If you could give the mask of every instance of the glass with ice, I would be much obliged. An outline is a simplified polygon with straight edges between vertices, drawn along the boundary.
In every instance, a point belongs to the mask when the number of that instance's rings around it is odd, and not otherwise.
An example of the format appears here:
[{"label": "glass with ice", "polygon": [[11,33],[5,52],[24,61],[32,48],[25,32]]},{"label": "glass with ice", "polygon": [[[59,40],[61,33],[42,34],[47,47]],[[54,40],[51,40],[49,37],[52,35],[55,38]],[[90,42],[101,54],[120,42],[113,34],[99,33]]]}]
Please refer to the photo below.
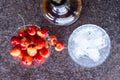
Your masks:
[{"label": "glass with ice", "polygon": [[93,67],[97,66],[101,64],[105,61],[108,56],[110,52],[111,42],[110,44],[110,39],[108,35],[105,31],[105,30],[96,25],[92,24],[85,24],[87,25],[83,25],[74,30],[69,39],[68,44],[68,48],[69,54],[74,61],[80,65],[84,67]]}]

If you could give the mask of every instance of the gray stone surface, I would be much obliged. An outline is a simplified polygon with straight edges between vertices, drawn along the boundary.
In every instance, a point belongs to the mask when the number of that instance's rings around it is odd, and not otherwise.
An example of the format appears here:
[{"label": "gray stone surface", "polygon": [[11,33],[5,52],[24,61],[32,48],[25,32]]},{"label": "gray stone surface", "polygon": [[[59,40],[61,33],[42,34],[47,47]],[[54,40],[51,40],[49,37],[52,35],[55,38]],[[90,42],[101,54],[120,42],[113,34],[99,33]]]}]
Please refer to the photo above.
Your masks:
[{"label": "gray stone surface", "polygon": [[[78,21],[74,24],[68,27],[58,27],[50,25],[43,17],[40,10],[40,0],[0,0],[0,80],[120,80],[120,29],[120,0],[83,0],[83,8],[81,14],[81,16]],[[26,68],[22,66],[17,62],[9,55],[9,51],[10,47],[9,40],[12,34],[19,27],[23,24],[21,20],[16,14],[20,14],[24,17],[26,24],[36,23],[37,25],[48,26],[48,30],[50,30],[51,34],[56,34],[60,40],[65,42],[66,49],[65,50],[61,52],[57,52],[52,49],[50,58],[44,64],[39,67],[35,68]],[[92,23],[100,26],[105,29],[110,36],[112,45],[110,56],[108,58],[103,64],[97,67],[93,68],[84,68],[73,62],[73,61],[68,54],[67,45],[68,40],[69,36],[75,28],[76,28],[80,25],[85,24],[87,23]]]}]

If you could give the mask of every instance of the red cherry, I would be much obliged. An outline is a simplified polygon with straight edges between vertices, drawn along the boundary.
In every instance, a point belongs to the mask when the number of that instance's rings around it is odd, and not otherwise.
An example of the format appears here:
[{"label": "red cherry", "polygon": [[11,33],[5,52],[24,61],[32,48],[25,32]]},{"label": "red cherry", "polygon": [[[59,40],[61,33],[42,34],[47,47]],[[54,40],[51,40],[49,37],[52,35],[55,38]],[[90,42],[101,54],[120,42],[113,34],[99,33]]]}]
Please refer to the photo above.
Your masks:
[{"label": "red cherry", "polygon": [[26,66],[31,66],[33,63],[33,58],[29,56],[24,56],[22,59],[22,64]]},{"label": "red cherry", "polygon": [[21,43],[20,43],[23,48],[27,48],[30,43],[30,41],[27,37],[23,37],[21,40]]},{"label": "red cherry", "polygon": [[36,26],[34,25],[30,25],[32,26],[28,26],[26,30],[28,34],[32,36],[36,34]]},{"label": "red cherry", "polygon": [[22,50],[21,53],[23,54],[20,56],[22,60],[23,56],[28,56],[27,51],[26,50]]},{"label": "red cherry", "polygon": [[19,61],[21,61],[24,55],[25,55],[25,51],[21,50],[21,54],[19,56],[15,57],[14,58]]},{"label": "red cherry", "polygon": [[24,27],[22,27],[18,32],[18,36],[23,37],[27,36],[26,28]]},{"label": "red cherry", "polygon": [[21,48],[18,46],[13,47],[10,51],[10,55],[12,55],[14,57],[19,57],[21,54]]},{"label": "red cherry", "polygon": [[14,36],[10,39],[12,40],[10,41],[12,45],[16,45],[20,44],[20,38],[16,36]]},{"label": "red cherry", "polygon": [[34,56],[37,54],[37,50],[34,45],[29,45],[27,49],[27,53],[31,56],[33,57]]},{"label": "red cherry", "polygon": [[45,58],[39,54],[37,54],[34,58],[37,65],[38,63],[38,65],[43,63],[45,59]]},{"label": "red cherry", "polygon": [[30,40],[30,44],[35,44],[35,36],[29,36],[28,39]]},{"label": "red cherry", "polygon": [[45,40],[39,37],[38,39],[37,37],[36,44],[36,49],[42,49],[45,45]]},{"label": "red cherry", "polygon": [[55,45],[55,50],[58,51],[62,51],[65,47],[64,43],[62,42],[57,42],[56,47]]},{"label": "red cherry", "polygon": [[43,56],[43,57],[48,58],[50,54],[49,49],[48,49],[44,47],[44,48],[41,49],[37,52]]},{"label": "red cherry", "polygon": [[37,35],[43,38],[46,38],[48,34],[48,30],[46,28],[42,28],[37,30]]},{"label": "red cherry", "polygon": [[50,37],[51,43],[51,45],[55,45],[57,42],[57,37],[55,35],[51,35]]}]

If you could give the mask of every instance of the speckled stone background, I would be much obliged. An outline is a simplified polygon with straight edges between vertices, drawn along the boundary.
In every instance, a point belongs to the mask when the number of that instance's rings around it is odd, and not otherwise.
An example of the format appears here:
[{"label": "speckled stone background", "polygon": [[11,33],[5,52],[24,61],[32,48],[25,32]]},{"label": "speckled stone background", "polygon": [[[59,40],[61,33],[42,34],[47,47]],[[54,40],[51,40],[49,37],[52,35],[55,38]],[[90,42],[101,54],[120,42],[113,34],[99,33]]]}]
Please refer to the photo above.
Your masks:
[{"label": "speckled stone background", "polygon": [[[0,80],[120,80],[120,0],[83,0],[83,8],[81,14],[81,16],[77,22],[72,25],[68,27],[58,27],[50,25],[43,17],[40,10],[40,4],[41,0],[0,0]],[[9,54],[10,45],[9,42],[10,37],[15,30],[23,24],[21,20],[18,16],[17,14],[21,14],[24,17],[26,24],[31,24],[36,23],[34,24],[45,26],[50,26],[48,27],[47,27],[51,34],[56,34],[60,40],[65,42],[66,49],[65,50],[61,52],[57,52],[53,49],[52,49],[50,58],[41,66],[36,68],[26,68],[15,61]],[[105,29],[109,35],[111,39],[111,42],[112,46],[110,55],[105,62],[101,65],[94,68],[84,68],[73,62],[73,61],[68,54],[67,45],[68,39],[73,30],[79,26],[86,23],[90,23],[98,25]]]}]

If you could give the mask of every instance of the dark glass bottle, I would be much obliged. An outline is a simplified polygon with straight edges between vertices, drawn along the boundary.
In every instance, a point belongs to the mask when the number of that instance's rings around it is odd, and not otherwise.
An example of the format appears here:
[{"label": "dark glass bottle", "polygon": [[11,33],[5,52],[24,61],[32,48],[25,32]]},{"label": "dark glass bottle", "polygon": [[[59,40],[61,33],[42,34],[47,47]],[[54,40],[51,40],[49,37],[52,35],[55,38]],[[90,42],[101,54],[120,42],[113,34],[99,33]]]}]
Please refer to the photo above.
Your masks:
[{"label": "dark glass bottle", "polygon": [[72,24],[79,18],[82,6],[82,1],[80,0],[42,0],[41,5],[41,10],[45,18],[52,23],[59,26],[67,26]]}]

